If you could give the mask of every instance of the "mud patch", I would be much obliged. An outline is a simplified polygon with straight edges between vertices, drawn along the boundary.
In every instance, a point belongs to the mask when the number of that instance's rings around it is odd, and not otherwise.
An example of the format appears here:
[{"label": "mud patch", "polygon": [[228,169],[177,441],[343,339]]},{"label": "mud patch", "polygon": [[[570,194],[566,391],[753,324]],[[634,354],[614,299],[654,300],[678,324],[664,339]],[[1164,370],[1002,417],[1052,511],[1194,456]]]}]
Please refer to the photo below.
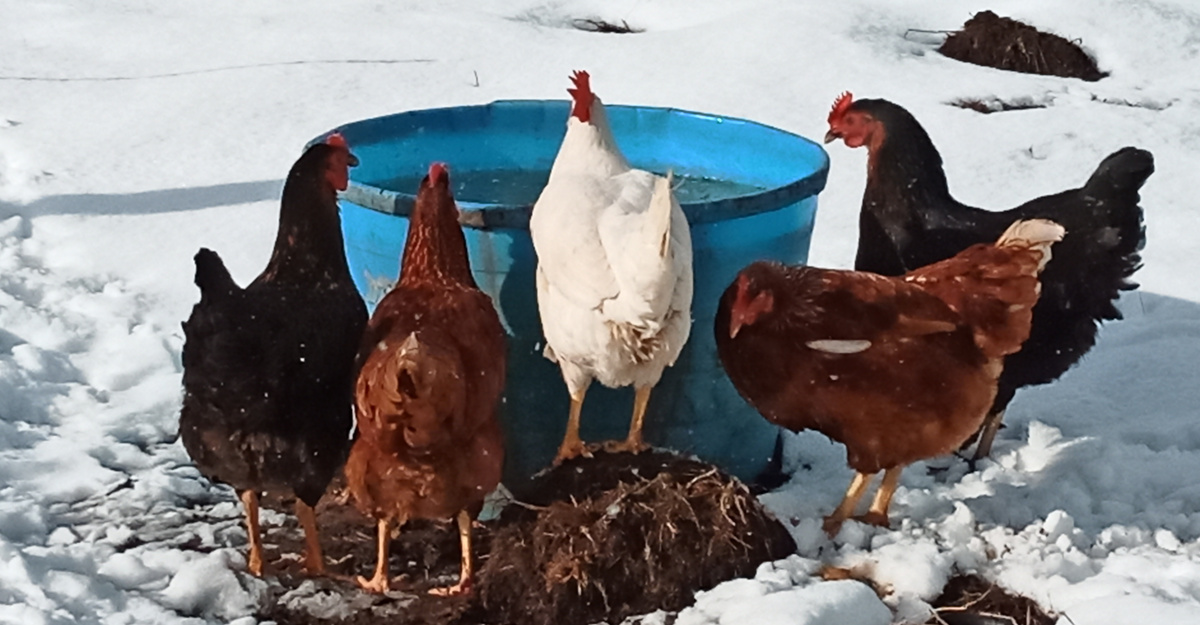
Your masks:
[{"label": "mud patch", "polygon": [[1075,43],[1055,34],[1041,32],[1034,27],[1011,18],[1001,17],[990,11],[981,11],[965,22],[962,29],[949,35],[938,49],[942,55],[964,62],[1016,72],[1077,78],[1087,81],[1096,81],[1106,76],[1089,56]]}]

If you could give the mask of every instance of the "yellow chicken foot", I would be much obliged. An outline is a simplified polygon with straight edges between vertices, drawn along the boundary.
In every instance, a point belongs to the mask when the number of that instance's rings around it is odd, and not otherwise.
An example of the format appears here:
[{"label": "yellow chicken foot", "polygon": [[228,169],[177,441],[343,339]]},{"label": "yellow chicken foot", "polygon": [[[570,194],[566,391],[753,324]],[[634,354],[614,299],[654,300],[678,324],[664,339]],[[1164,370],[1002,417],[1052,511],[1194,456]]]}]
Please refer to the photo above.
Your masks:
[{"label": "yellow chicken foot", "polygon": [[580,456],[591,457],[591,453],[579,436],[580,417],[585,390],[571,397],[571,403],[566,435],[553,462],[554,466],[560,465],[563,461]]},{"label": "yellow chicken foot", "polygon": [[622,442],[614,442],[606,443],[605,449],[611,453],[628,452],[637,454],[650,448],[644,442],[642,436],[644,417],[648,404],[652,387],[636,388],[633,414],[629,431],[626,440]]},{"label": "yellow chicken foot", "polygon": [[305,539],[304,572],[309,575],[316,576],[325,574],[323,554],[319,539],[315,517],[314,509],[298,498],[295,502],[295,512],[304,531]]},{"label": "yellow chicken foot", "polygon": [[390,588],[388,573],[388,565],[390,534],[390,523],[386,520],[379,520],[378,525],[377,562],[373,578],[369,580],[361,576],[356,577],[357,582],[361,588],[370,592],[381,593],[387,592]]},{"label": "yellow chicken foot", "polygon": [[430,589],[429,594],[437,596],[456,596],[470,593],[473,585],[473,570],[471,550],[471,533],[472,521],[468,513],[464,510],[458,513],[457,520],[461,549],[461,562],[459,582],[453,586],[441,588]]},{"label": "yellow chicken foot", "polygon": [[857,471],[842,501],[834,511],[824,519],[823,530],[831,537],[836,536],[845,520],[850,517],[864,493],[871,476]]},{"label": "yellow chicken foot", "polygon": [[879,488],[867,513],[855,518],[861,522],[885,528],[889,527],[889,521],[887,512],[892,498],[898,486],[900,475],[903,467],[893,467],[886,470]]},{"label": "yellow chicken foot", "polygon": [[263,572],[263,560],[259,521],[259,500],[257,492],[252,490],[245,490],[240,493],[240,498],[243,504],[245,516],[246,516],[249,551],[247,559],[247,571],[257,577],[261,577]]}]

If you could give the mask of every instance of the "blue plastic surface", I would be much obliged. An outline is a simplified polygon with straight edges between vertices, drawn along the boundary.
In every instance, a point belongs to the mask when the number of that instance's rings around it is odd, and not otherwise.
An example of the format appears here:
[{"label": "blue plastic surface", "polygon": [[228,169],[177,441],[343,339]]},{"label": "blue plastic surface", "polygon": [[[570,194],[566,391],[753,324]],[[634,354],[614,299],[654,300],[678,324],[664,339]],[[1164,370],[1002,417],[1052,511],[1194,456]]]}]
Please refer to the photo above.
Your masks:
[{"label": "blue plastic surface", "polygon": [[[609,105],[605,106],[621,150],[634,166],[654,171],[745,182],[766,190],[730,199],[682,204],[692,227],[695,283],[692,335],[676,366],[669,368],[652,395],[645,425],[646,442],[694,454],[748,480],[766,467],[778,431],[743,401],[726,377],[716,355],[712,326],[719,296],[741,268],[760,258],[800,264],[807,258],[818,194],[823,189],[830,161],[820,145],[793,134],[744,120],[661,108]],[[350,270],[371,309],[397,277],[415,188],[396,192],[365,184],[409,175],[417,180],[434,160],[448,163],[451,174],[482,170],[522,170],[548,173],[562,139],[570,106],[567,101],[500,101],[485,105],[413,111],[348,124],[338,128],[360,160],[340,204]],[[509,335],[509,377],[502,413],[506,436],[506,482],[521,479],[545,467],[552,458],[565,430],[569,400],[557,366],[544,358],[534,279],[536,259],[527,227],[531,206],[461,202],[471,264],[480,287],[495,300]],[[634,400],[631,389],[611,390],[593,383],[583,406],[582,435],[588,441],[624,438]]]}]

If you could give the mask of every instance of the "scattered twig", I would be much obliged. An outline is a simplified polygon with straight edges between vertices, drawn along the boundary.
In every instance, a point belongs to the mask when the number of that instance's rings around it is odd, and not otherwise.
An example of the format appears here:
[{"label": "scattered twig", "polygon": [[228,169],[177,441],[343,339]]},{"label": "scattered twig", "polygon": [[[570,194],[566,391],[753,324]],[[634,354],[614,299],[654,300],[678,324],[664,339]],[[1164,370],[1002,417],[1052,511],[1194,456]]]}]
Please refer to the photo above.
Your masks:
[{"label": "scattered twig", "polygon": [[948,35],[959,31],[956,30],[932,30],[910,28],[905,30],[904,38],[907,39],[910,33],[933,34],[937,34]]},{"label": "scattered twig", "polygon": [[473,70],[474,79],[475,81],[474,83],[474,87],[479,87],[480,85],[479,79],[477,71]]},{"label": "scattered twig", "polygon": [[571,21],[573,26],[577,29],[589,32],[615,34],[634,34],[644,32],[644,29],[636,28],[632,27],[623,19],[619,25],[596,18],[578,18]]}]

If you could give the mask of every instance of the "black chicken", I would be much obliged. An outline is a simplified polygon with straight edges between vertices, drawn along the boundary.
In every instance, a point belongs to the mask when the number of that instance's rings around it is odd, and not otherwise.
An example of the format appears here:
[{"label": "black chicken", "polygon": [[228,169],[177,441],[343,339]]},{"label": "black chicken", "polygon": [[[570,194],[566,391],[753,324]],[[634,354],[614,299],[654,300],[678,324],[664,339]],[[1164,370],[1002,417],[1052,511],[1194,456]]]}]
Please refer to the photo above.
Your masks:
[{"label": "black chicken", "polygon": [[855,269],[896,276],[954,255],[973,244],[994,240],[1016,219],[1046,218],[1062,225],[1067,232],[1042,276],[1042,293],[1034,312],[1031,336],[1020,351],[1006,358],[994,405],[980,430],[974,461],[987,456],[1007,406],[1019,387],[1053,382],[1073,365],[1094,345],[1099,322],[1122,318],[1114,303],[1120,291],[1137,288],[1128,278],[1140,267],[1145,237],[1138,191],[1155,169],[1151,153],[1127,146],[1105,158],[1083,187],[1037,198],[1007,211],[992,212],[958,203],[949,193],[941,158],[925,130],[907,110],[884,99],[853,100],[848,92],[837,100],[830,115],[826,143],[841,138],[850,147],[866,146],[869,152],[867,181],[860,216],[860,230]]},{"label": "black chicken", "polygon": [[268,266],[246,289],[239,288],[216,253],[205,248],[197,252],[195,281],[202,295],[184,326],[183,379],[185,393],[180,420],[180,434],[187,451],[205,477],[235,487],[245,507],[250,547],[247,569],[261,576],[263,562],[258,520],[258,494],[265,491],[295,494],[297,515],[306,533],[305,570],[317,575],[325,571],[313,509],[346,456],[350,442],[354,360],[367,319],[366,308],[351,279],[345,256],[336,197],[348,184],[348,167],[358,164],[341,135],[333,135],[308,149],[293,166],[284,185],[277,238]]}]

